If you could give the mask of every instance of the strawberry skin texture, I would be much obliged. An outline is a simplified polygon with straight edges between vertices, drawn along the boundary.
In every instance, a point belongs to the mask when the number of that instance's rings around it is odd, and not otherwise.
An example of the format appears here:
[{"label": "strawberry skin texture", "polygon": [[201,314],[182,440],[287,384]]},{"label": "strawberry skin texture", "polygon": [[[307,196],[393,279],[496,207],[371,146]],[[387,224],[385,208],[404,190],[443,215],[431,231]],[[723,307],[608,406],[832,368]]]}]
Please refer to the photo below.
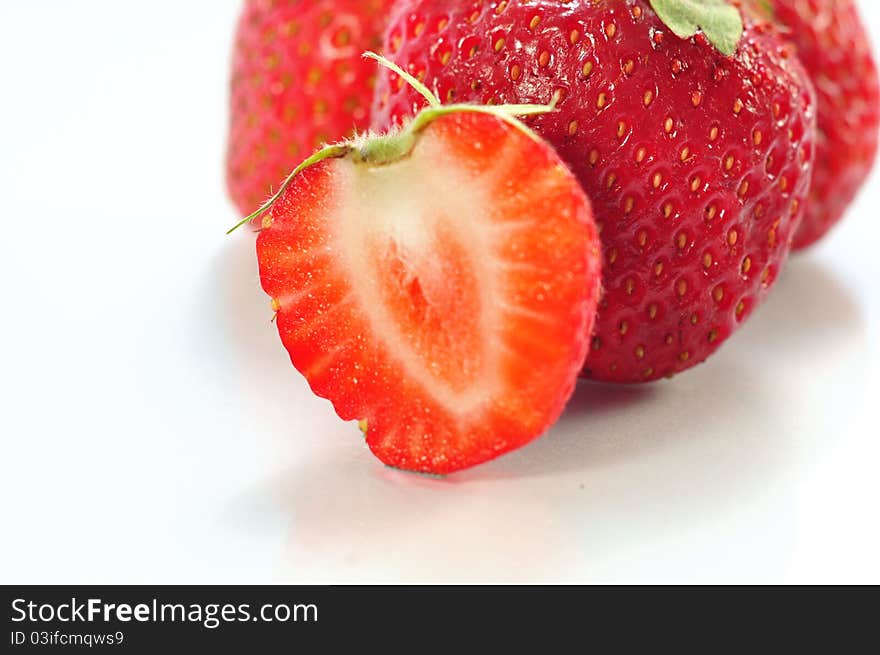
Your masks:
[{"label": "strawberry skin texture", "polygon": [[[705,360],[744,322],[765,297],[789,254],[791,241],[803,215],[814,156],[815,95],[798,60],[769,24],[746,18],[746,30],[733,57],[723,56],[700,35],[685,41],[673,35],[643,0],[600,0],[595,2],[419,0],[398,5],[385,40],[388,57],[422,80],[445,101],[490,103],[547,102],[555,95],[561,99],[556,113],[528,120],[530,126],[551,143],[576,174],[591,199],[604,248],[604,295],[584,376],[608,382],[634,383],[672,376]],[[393,74],[381,73],[372,110],[376,128],[401,121],[423,102]]]},{"label": "strawberry skin texture", "polygon": [[803,223],[795,235],[794,249],[806,248],[821,239],[839,221],[869,176],[877,153],[880,124],[880,94],[877,69],[868,37],[859,15],[856,3],[851,0],[771,0],[775,20],[788,28],[787,36],[795,45],[799,56],[816,87],[818,102],[818,137],[813,182]]},{"label": "strawberry skin texture", "polygon": [[402,161],[374,167],[345,158],[325,160],[296,176],[264,218],[256,245],[263,288],[272,298],[279,333],[295,367],[307,378],[315,394],[330,400],[341,419],[362,421],[370,450],[386,465],[410,471],[443,475],[493,459],[540,436],[557,420],[574,388],[587,352],[601,284],[601,248],[588,199],[571,173],[548,146],[493,116],[456,113],[439,119],[421,133],[415,149]]},{"label": "strawberry skin texture", "polygon": [[227,185],[230,196],[242,215],[247,215],[259,208],[296,165],[322,144],[339,140],[368,127],[370,105],[376,73],[376,64],[361,60],[362,52],[381,48],[381,36],[392,0],[246,0],[239,22],[234,47],[231,83],[231,110],[227,158]]}]

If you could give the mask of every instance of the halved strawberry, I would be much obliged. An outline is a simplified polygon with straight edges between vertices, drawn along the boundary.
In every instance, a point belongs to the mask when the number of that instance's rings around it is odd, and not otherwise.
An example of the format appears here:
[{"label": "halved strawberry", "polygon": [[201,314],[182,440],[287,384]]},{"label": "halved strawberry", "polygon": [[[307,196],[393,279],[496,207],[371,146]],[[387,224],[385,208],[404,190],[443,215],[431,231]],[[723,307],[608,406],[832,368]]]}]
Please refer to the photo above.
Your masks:
[{"label": "halved strawberry", "polygon": [[385,464],[406,470],[443,474],[485,462],[528,442],[545,432],[562,413],[586,355],[600,287],[600,246],[589,201],[571,173],[550,147],[497,108],[431,107],[403,131],[335,146],[320,153],[291,176],[263,217],[257,248],[263,287],[273,300],[279,333],[295,367],[306,376],[315,394],[331,400],[341,419],[361,421],[370,448]]}]

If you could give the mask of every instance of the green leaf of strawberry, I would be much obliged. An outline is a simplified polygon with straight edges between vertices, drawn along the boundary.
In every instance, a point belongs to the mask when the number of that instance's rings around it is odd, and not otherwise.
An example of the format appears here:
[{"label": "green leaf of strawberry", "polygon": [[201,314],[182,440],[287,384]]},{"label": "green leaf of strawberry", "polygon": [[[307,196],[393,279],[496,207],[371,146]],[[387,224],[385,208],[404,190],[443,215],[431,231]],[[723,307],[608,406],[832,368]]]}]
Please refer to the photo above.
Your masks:
[{"label": "green leaf of strawberry", "polygon": [[733,55],[744,29],[740,11],[726,0],[650,0],[650,4],[660,19],[680,38],[691,38],[701,30],[710,42],[722,53],[728,56]]}]

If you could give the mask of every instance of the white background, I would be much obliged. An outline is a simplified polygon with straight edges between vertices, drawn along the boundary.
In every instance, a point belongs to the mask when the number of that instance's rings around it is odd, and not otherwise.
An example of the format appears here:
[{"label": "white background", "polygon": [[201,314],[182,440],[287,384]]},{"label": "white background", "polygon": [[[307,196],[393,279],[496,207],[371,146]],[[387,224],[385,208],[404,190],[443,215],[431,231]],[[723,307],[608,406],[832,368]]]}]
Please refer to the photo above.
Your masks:
[{"label": "white background", "polygon": [[[793,260],[770,301],[719,355],[687,376],[644,388],[580,387],[563,421],[544,439],[502,460],[442,481],[387,471],[368,453],[355,426],[338,421],[327,402],[314,398],[290,365],[273,329],[268,301],[259,289],[252,240],[246,232],[227,238],[223,231],[237,219],[223,188],[227,71],[238,1],[43,1],[0,4],[0,209],[6,229],[0,243],[3,318],[0,327],[0,583],[526,582],[880,582],[878,378],[880,343],[879,187],[876,175],[843,227],[820,247]],[[880,4],[865,1],[864,15],[880,38]]]}]

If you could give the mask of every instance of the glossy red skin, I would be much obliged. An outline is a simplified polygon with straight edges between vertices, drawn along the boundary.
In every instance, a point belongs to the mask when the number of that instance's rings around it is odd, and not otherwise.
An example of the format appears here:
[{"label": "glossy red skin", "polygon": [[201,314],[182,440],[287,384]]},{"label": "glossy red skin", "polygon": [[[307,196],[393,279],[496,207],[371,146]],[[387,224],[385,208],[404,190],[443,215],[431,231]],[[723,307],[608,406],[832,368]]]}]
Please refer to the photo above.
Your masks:
[{"label": "glossy red skin", "polygon": [[877,68],[869,40],[854,0],[771,0],[776,21],[788,28],[787,37],[795,44],[798,55],[815,84],[818,101],[818,127],[817,154],[812,186],[804,220],[795,237],[794,249],[806,248],[821,239],[841,218],[867,179],[876,158],[880,125],[880,91]]},{"label": "glossy red skin", "polygon": [[[431,244],[414,253],[387,231],[361,244],[358,260],[368,262],[368,272],[352,271],[351,238],[340,239],[340,207],[366,202],[361,191],[349,198],[343,191],[350,161],[326,160],[295,177],[265,218],[256,244],[263,288],[273,299],[279,333],[295,367],[306,376],[315,394],[331,401],[341,419],[366,421],[368,446],[383,463],[399,469],[442,475],[489,461],[540,436],[558,419],[573,391],[585,357],[600,291],[601,249],[590,206],[583,190],[552,149],[497,118],[469,113],[441,117],[424,131],[408,159],[439,177],[452,168],[466,180],[493,185],[484,197],[499,199],[473,209],[474,215],[450,214],[455,203],[444,203],[428,182],[404,189],[441,215],[449,228],[429,233]],[[457,400],[476,389],[487,395],[472,407]],[[442,146],[439,160],[421,159],[430,142]],[[367,208],[354,219],[370,225],[382,224]],[[365,302],[364,286],[377,279],[380,291]],[[391,323],[375,320],[377,306],[394,319]],[[480,326],[493,325],[488,338]]]},{"label": "glossy red skin", "polygon": [[246,0],[238,25],[233,56],[231,83],[231,113],[227,160],[227,187],[230,195],[242,216],[255,212],[279,186],[293,168],[323,144],[336,142],[368,127],[370,106],[377,64],[361,59],[365,50],[378,50],[392,0]]},{"label": "glossy red skin", "polygon": [[[814,154],[815,97],[803,69],[768,25],[747,20],[746,32],[733,59],[722,56],[700,36],[686,41],[673,36],[643,0],[564,3],[548,0],[499,2],[420,0],[399,5],[385,40],[388,56],[425,81],[445,101],[494,103],[549,102],[557,90],[563,93],[558,112],[528,121],[572,168],[592,200],[603,243],[605,292],[584,376],[609,382],[634,383],[671,376],[704,361],[740,326],[765,297],[786,260],[794,232],[802,217]],[[382,73],[377,86],[373,112],[375,128],[400,121],[422,102],[392,74]]]}]

